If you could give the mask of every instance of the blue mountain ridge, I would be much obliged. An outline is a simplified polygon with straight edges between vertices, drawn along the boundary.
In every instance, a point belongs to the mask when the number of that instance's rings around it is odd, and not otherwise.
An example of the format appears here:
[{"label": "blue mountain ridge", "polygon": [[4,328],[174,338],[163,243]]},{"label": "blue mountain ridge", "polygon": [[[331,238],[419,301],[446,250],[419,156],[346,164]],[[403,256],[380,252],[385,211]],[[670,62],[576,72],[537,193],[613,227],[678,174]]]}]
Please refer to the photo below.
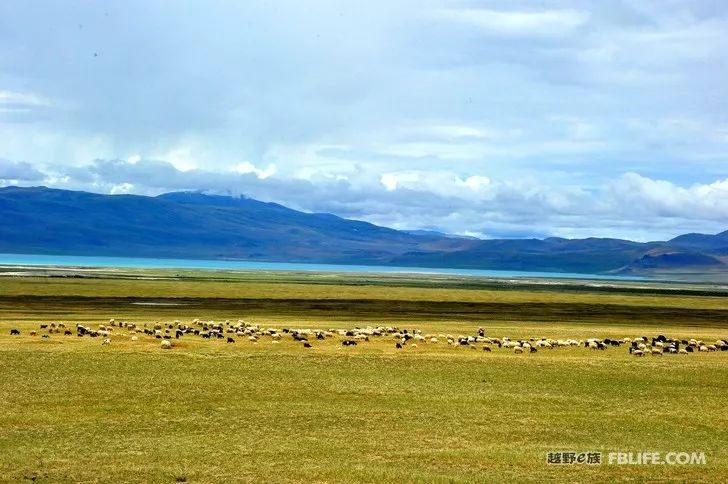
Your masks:
[{"label": "blue mountain ridge", "polygon": [[618,272],[637,273],[665,270],[728,270],[725,259],[728,254],[728,231],[716,235],[685,234],[668,241],[643,243],[609,238],[568,239],[553,237],[542,239],[499,239],[485,240],[453,236],[432,231],[400,231],[326,213],[305,213],[277,204],[247,198],[205,194],[197,192],[174,192],[152,197],[136,195],[110,195],[37,187],[11,187],[0,188],[0,253],[23,253],[258,260],[265,261],[385,265],[592,273]]}]

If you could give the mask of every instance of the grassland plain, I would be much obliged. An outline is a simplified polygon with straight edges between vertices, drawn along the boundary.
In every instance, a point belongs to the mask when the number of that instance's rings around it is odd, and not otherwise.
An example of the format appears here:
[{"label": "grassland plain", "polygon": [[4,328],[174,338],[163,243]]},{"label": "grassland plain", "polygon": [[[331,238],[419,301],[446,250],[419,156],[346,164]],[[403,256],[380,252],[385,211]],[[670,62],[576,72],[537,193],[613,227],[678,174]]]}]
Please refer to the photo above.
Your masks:
[{"label": "grassland plain", "polygon": [[[586,286],[582,284],[512,284],[494,281],[437,277],[218,273],[206,271],[98,271],[92,277],[0,277],[0,481],[36,480],[50,482],[172,482],[184,476],[188,482],[407,481],[434,482],[653,481],[722,482],[728,466],[728,352],[635,359],[622,347],[599,352],[574,347],[519,356],[503,349],[487,353],[438,343],[397,351],[389,338],[342,349],[339,340],[316,341],[310,351],[289,340],[277,345],[244,341],[228,344],[186,336],[166,353],[151,336],[135,342],[117,333],[108,347],[96,339],[56,335],[47,340],[28,335],[42,321],[101,323],[114,316],[141,323],[199,318],[243,319],[279,327],[343,327],[391,324],[437,333],[472,333],[481,324],[491,336],[530,337],[621,337],[664,333],[671,337],[728,338],[728,298],[721,288],[640,284]],[[554,450],[591,451],[698,451],[706,453],[707,465],[546,465],[546,452]],[[21,329],[21,337],[8,335],[12,326]]]}]

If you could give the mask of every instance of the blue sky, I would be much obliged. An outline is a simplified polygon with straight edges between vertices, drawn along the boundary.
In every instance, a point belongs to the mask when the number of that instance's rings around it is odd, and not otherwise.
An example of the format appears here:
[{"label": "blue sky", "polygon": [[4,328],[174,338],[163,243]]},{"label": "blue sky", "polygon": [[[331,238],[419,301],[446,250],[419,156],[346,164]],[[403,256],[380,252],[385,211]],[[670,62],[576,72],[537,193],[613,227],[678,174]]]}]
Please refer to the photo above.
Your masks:
[{"label": "blue sky", "polygon": [[652,241],[691,231],[716,232],[728,229],[728,5],[725,1],[394,1],[340,2],[336,1],[156,2],[0,2],[0,185],[42,185],[107,193],[156,194],[179,189],[246,195],[308,211],[324,211],[398,228],[429,229],[488,237],[519,236],[610,236]]}]

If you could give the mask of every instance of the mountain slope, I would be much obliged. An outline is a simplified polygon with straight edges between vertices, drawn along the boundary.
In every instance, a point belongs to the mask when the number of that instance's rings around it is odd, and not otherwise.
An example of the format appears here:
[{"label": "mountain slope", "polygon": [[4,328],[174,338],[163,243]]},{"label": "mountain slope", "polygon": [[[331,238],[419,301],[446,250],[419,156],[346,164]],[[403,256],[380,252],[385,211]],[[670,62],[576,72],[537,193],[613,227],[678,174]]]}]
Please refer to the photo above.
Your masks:
[{"label": "mountain slope", "polygon": [[9,188],[0,189],[0,251],[75,254],[156,256],[163,257],[242,258],[248,259],[362,263],[387,262],[391,255],[409,250],[445,247],[452,242],[438,238],[411,235],[364,222],[346,220],[329,214],[306,214],[278,205],[251,200],[186,193],[169,194],[158,197],[127,195],[106,195],[41,188]]},{"label": "mountain slope", "polygon": [[692,233],[679,236],[667,242],[667,245],[680,249],[699,251],[708,251],[719,254],[728,255],[728,231],[714,235]]}]

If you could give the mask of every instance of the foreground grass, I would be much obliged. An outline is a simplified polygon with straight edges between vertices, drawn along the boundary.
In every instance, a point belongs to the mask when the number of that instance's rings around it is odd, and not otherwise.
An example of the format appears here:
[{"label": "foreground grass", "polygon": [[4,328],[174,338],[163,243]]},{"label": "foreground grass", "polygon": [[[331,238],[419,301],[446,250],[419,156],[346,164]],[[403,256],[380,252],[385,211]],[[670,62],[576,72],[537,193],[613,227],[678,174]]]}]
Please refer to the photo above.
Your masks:
[{"label": "foreground grass", "polygon": [[[726,352],[634,359],[622,348],[598,352],[572,348],[519,356],[504,350],[491,353],[437,344],[398,352],[390,341],[375,341],[344,350],[337,341],[316,342],[310,351],[290,341],[277,345],[242,342],[231,345],[186,337],[171,351],[162,351],[157,340],[144,336],[137,342],[115,335],[110,346],[101,346],[99,340],[53,335],[49,341],[27,335],[42,320],[101,322],[110,317],[126,317],[142,322],[200,317],[252,319],[268,326],[341,327],[390,321],[435,332],[472,333],[481,322],[493,336],[618,337],[664,332],[673,337],[726,338],[725,299],[720,297],[618,294],[563,294],[558,288],[548,291],[455,289],[424,291],[394,283],[354,286],[355,295],[333,285],[276,282],[281,293],[250,280],[222,286],[206,281],[181,287],[167,281],[74,281],[39,279],[0,280],[0,482],[32,479],[49,482],[172,482],[183,476],[190,482],[264,481],[269,482],[332,481],[502,482],[507,481],[645,481],[720,482],[728,465],[728,356]],[[688,466],[547,466],[544,454],[554,450],[591,451],[703,451],[708,465]],[[162,301],[184,304],[180,306],[139,306],[131,303]],[[24,335],[10,338],[8,327],[20,327]]]},{"label": "foreground grass", "polygon": [[[123,345],[104,347],[92,343],[52,344],[36,342],[0,350],[4,378],[0,384],[4,412],[0,418],[0,480],[16,480],[35,475],[51,481],[170,482],[182,475],[195,483],[242,479],[269,481],[407,481],[580,480],[595,479],[716,481],[728,465],[728,415],[725,411],[728,370],[726,354],[697,355],[680,361],[675,358],[634,360],[621,352],[595,354],[582,349],[520,357],[507,353],[485,355],[475,351],[393,354],[382,348],[345,351],[323,348],[306,353],[292,344],[279,349],[202,345],[162,352],[153,342],[138,349]],[[545,453],[550,450],[606,451],[705,451],[707,466],[546,466]]]}]

